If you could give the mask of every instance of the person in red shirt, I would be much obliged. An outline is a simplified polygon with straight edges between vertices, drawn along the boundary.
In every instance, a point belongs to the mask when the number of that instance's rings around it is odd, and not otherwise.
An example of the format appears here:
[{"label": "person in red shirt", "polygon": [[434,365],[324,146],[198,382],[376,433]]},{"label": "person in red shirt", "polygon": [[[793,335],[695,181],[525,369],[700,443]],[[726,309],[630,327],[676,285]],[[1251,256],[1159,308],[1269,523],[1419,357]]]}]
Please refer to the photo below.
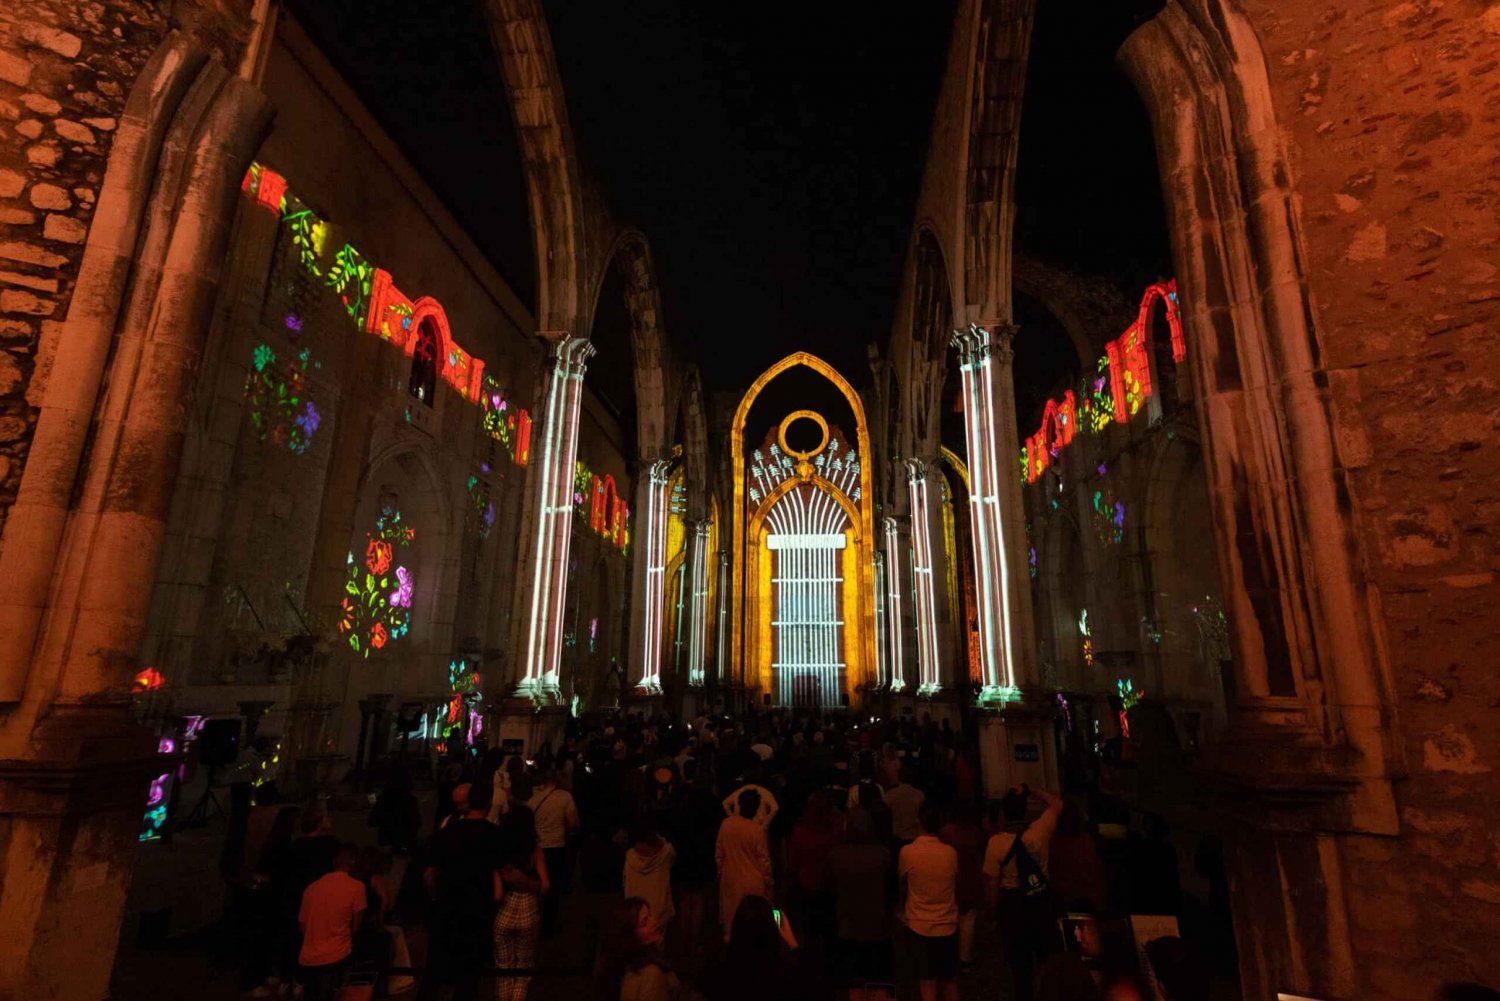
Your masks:
[{"label": "person in red shirt", "polygon": [[334,855],[334,870],[309,885],[303,894],[298,917],[304,940],[298,958],[307,1001],[321,1001],[333,995],[353,952],[354,938],[367,905],[366,887],[350,875],[356,853],[353,844],[340,844]]}]

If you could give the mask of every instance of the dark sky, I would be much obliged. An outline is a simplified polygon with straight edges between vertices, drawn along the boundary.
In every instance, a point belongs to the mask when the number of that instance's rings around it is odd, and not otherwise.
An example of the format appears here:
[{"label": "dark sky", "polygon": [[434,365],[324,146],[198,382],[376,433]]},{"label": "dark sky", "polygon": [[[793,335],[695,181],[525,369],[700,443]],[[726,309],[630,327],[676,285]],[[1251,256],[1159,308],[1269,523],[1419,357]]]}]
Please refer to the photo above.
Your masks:
[{"label": "dark sky", "polygon": [[695,353],[711,386],[742,388],[769,363],[798,348],[825,356],[859,385],[867,378],[866,344],[887,338],[935,97],[953,17],[953,0],[898,4],[773,0],[752,5],[681,0],[635,0],[625,3],[547,0],[547,10],[576,133],[586,162],[598,168],[617,213],[649,234],[660,273],[667,324]]},{"label": "dark sky", "polygon": [[[862,4],[836,0],[772,1],[751,6],[686,0],[545,0],[580,156],[601,181],[618,217],[645,230],[653,245],[668,332],[703,368],[710,389],[742,389],[770,362],[799,347],[823,355],[859,386],[867,380],[866,344],[887,339],[938,87],[952,26],[955,0]],[[1160,0],[1043,0],[1038,6],[1018,171],[1018,246],[1057,264],[1110,276],[1129,299],[1150,279],[1170,272],[1149,127],[1136,95],[1112,61],[1120,40]],[[477,0],[418,5],[405,0],[292,0],[293,9],[484,250],[528,302],[534,301],[534,263],[514,131]],[[1020,374],[1030,383],[1054,383],[1067,353],[1039,351],[1038,369]]]}]

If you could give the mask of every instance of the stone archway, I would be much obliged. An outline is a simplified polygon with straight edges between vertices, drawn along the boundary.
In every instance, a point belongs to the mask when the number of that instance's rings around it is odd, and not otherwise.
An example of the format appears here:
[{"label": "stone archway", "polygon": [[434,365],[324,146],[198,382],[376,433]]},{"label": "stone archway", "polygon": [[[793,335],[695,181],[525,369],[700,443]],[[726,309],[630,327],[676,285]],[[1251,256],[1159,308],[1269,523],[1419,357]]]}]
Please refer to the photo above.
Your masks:
[{"label": "stone archway", "polygon": [[1128,37],[1118,58],[1141,94],[1153,124],[1178,276],[1220,573],[1233,641],[1237,705],[1215,755],[1213,775],[1230,789],[1257,836],[1230,841],[1229,864],[1246,996],[1269,996],[1279,990],[1325,996],[1359,996],[1340,842],[1327,833],[1397,834],[1400,826],[1390,777],[1403,749],[1391,721],[1394,700],[1374,595],[1367,581],[1323,369],[1323,351],[1309,295],[1301,212],[1274,107],[1261,41],[1239,5],[1228,0],[1170,0],[1160,14]]}]

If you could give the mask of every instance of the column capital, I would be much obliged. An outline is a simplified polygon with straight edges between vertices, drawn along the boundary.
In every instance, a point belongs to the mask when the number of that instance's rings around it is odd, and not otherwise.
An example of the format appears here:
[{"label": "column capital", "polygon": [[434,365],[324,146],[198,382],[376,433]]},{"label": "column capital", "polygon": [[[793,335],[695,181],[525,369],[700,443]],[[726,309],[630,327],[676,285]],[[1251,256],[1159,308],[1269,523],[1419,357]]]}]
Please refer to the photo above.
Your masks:
[{"label": "column capital", "polygon": [[560,332],[543,332],[542,336],[552,345],[551,350],[555,365],[567,375],[583,376],[588,361],[597,351],[591,340],[574,336],[566,331]]},{"label": "column capital", "polygon": [[1012,341],[1019,328],[1012,322],[996,321],[989,324],[971,324],[968,330],[955,330],[949,343],[959,351],[961,363],[968,365],[978,364],[993,356],[1000,365],[1009,366],[1013,360]]},{"label": "column capital", "polygon": [[916,458],[908,458],[903,460],[905,466],[907,470],[908,480],[909,483],[918,483],[925,480],[927,473],[927,464],[920,459]]}]

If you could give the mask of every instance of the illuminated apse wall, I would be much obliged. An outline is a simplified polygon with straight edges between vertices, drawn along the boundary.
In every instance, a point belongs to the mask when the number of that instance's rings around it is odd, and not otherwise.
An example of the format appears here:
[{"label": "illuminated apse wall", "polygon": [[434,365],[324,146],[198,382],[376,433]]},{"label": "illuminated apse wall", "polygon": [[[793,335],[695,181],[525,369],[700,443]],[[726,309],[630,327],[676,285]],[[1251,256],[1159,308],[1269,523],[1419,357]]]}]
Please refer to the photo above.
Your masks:
[{"label": "illuminated apse wall", "polygon": [[[864,460],[869,441],[861,402],[847,382],[819,358],[799,352],[770,367],[749,389],[736,411],[731,442],[735,493],[730,638],[731,664],[738,653],[740,673],[734,680],[746,690],[779,705],[838,706],[879,685],[874,618],[876,603],[871,472]],[[745,425],[750,409],[762,390],[781,373],[799,365],[814,370],[842,394],[856,418],[852,441],[819,414],[805,409],[788,413],[768,432],[756,428],[757,440],[747,442]],[[797,423],[815,426],[814,448],[789,446],[787,430]]]}]

